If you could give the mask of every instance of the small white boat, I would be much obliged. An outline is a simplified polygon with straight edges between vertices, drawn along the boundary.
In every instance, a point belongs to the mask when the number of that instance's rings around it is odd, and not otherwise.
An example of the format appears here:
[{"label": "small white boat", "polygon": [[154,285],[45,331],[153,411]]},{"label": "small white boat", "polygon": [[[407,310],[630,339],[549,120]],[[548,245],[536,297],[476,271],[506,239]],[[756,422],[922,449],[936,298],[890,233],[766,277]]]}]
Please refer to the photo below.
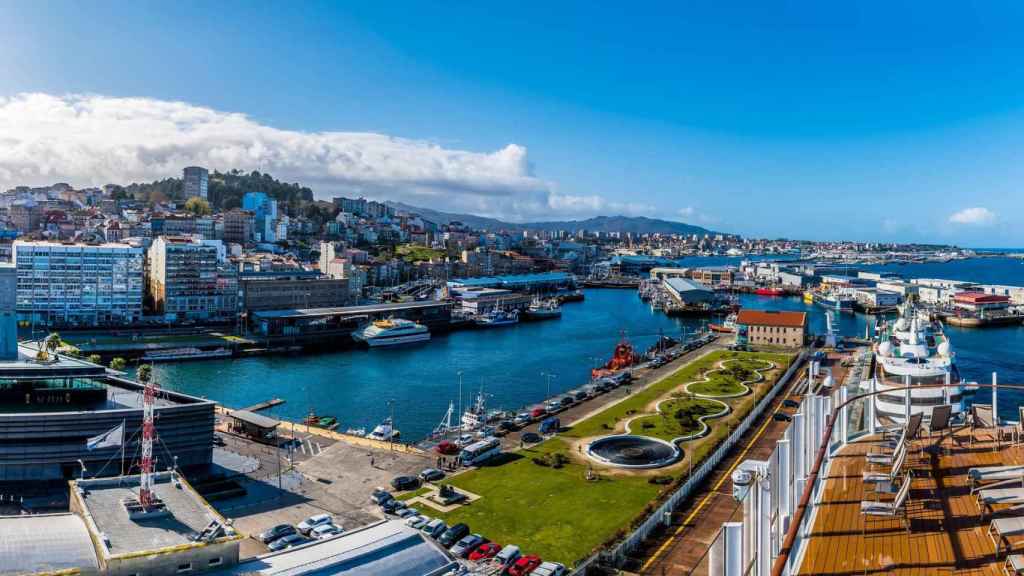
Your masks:
[{"label": "small white boat", "polygon": [[524,314],[531,319],[547,319],[560,317],[562,313],[561,308],[557,300],[551,299],[542,300],[535,298]]},{"label": "small white boat", "polygon": [[371,347],[377,347],[416,343],[430,340],[431,335],[426,327],[410,320],[393,318],[385,320],[377,320],[352,334],[353,338],[366,344]]},{"label": "small white boat", "polygon": [[391,418],[387,418],[379,425],[374,428],[366,437],[370,439],[384,441],[397,440],[400,434],[400,432],[393,426],[393,422]]},{"label": "small white boat", "polygon": [[367,435],[365,428],[350,428],[345,431],[345,434],[352,436],[362,437],[366,437]]}]

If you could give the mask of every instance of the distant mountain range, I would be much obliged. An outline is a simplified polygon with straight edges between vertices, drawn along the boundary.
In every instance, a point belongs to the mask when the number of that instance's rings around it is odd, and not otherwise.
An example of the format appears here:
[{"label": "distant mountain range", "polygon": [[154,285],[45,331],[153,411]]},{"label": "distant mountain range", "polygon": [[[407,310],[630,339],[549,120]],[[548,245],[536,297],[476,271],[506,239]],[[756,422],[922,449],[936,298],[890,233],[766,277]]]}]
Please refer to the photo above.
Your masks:
[{"label": "distant mountain range", "polygon": [[600,216],[581,220],[516,223],[505,222],[497,219],[465,214],[448,213],[409,205],[404,203],[388,201],[387,204],[399,210],[415,213],[430,221],[440,224],[447,224],[456,220],[475,229],[518,231],[528,230],[547,231],[566,230],[570,232],[581,230],[596,232],[614,232],[638,234],[659,234],[701,235],[714,234],[715,232],[699,226],[679,222],[643,217],[613,216]]}]

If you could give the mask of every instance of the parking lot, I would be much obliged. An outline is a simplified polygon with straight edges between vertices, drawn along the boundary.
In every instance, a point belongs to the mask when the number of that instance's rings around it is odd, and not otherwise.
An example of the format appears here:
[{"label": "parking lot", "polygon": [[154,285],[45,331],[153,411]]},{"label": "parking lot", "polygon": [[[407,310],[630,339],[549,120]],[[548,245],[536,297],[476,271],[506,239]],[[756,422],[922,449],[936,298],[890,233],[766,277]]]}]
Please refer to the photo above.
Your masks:
[{"label": "parking lot", "polygon": [[[375,487],[387,487],[394,476],[409,474],[414,475],[434,463],[430,456],[370,449],[316,436],[298,435],[291,448],[278,451],[273,447],[230,435],[221,433],[225,446],[217,448],[216,461],[225,462],[234,467],[235,479],[246,491],[246,495],[211,502],[224,516],[233,520],[235,526],[244,533],[253,536],[278,524],[295,524],[310,516],[326,512],[333,516],[337,525],[349,529],[372,523],[384,517],[379,508],[370,502],[370,496]],[[252,537],[242,543],[242,557],[249,557],[264,553],[268,549]]]}]

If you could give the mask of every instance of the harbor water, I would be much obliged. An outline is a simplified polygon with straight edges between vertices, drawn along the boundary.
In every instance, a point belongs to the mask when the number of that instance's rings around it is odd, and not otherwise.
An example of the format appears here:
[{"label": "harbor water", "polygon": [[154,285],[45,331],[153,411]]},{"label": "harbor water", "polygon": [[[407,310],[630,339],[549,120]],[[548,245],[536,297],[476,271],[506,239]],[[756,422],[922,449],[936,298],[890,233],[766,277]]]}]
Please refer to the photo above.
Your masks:
[{"label": "harbor water", "polygon": [[[587,384],[591,368],[609,358],[617,341],[625,334],[639,351],[648,348],[663,334],[677,338],[702,327],[702,319],[668,317],[638,299],[636,290],[590,289],[584,302],[564,304],[562,318],[498,328],[459,331],[434,337],[425,344],[390,349],[348,350],[336,353],[258,357],[155,365],[153,374],[161,386],[216,400],[231,408],[240,408],[279,396],[287,401],[267,414],[298,422],[312,409],[318,414],[337,417],[340,428],[372,428],[391,413],[406,442],[424,438],[440,421],[451,401],[459,409],[461,372],[463,408],[471,404],[477,392],[483,387],[489,408],[516,409],[543,401],[546,397]],[[969,380],[988,382],[994,370],[1002,383],[1024,384],[1024,326],[981,329],[947,327],[962,375]],[[1024,286],[1024,265],[1011,258],[987,258],[943,263],[860,267],[897,273],[907,277],[939,277]],[[811,332],[825,332],[825,310],[805,303],[799,297],[781,298],[742,295],[743,307],[809,311]],[[856,314],[836,315],[841,334],[863,336],[873,317]],[[1023,392],[1004,390],[999,397],[1002,417],[1016,419],[1017,406],[1024,398]],[[684,266],[736,263],[739,259],[687,258]]]}]

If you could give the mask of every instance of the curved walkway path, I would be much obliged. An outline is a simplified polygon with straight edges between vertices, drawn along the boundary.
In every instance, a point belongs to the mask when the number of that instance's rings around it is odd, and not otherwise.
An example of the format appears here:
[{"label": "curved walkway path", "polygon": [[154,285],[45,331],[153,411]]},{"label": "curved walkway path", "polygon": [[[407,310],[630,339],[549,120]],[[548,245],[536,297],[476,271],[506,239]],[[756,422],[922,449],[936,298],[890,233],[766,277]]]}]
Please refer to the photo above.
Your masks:
[{"label": "curved walkway path", "polygon": [[[708,382],[710,373],[724,371],[727,363],[740,361],[740,359],[727,359],[716,362],[718,367],[703,372],[701,380],[695,380],[682,385],[683,390],[694,397],[718,403],[723,407],[721,411],[711,414],[706,414],[696,417],[702,428],[694,433],[673,438],[670,442],[676,444],[702,437],[710,431],[710,427],[706,421],[726,415],[731,411],[731,407],[720,399],[729,399],[736,398],[749,394],[751,390],[749,385],[759,383],[765,380],[764,372],[776,368],[776,363],[767,360],[751,359],[765,364],[766,366],[759,368],[752,368],[757,378],[738,382],[745,389],[740,393],[724,395],[713,395],[690,393],[688,388],[692,385]],[[657,401],[654,412],[647,412],[633,416],[625,422],[625,430],[627,434],[632,434],[631,425],[633,421],[662,413],[662,405],[667,402],[686,399],[671,396]],[[643,432],[636,435],[644,436]]]}]

